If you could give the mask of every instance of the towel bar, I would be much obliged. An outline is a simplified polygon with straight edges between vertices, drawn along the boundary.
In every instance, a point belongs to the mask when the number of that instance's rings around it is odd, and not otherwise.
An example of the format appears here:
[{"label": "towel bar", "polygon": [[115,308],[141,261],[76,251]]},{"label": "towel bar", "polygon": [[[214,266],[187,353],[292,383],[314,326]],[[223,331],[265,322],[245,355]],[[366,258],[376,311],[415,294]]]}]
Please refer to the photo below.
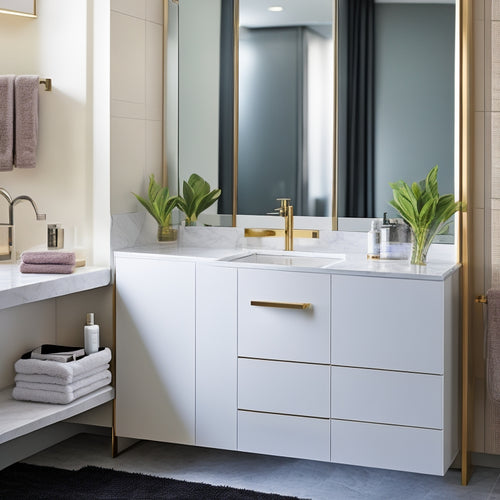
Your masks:
[{"label": "towel bar", "polygon": [[45,85],[45,91],[51,91],[52,89],[52,82],[51,78],[45,78],[44,80],[40,80],[40,82],[38,83]]}]

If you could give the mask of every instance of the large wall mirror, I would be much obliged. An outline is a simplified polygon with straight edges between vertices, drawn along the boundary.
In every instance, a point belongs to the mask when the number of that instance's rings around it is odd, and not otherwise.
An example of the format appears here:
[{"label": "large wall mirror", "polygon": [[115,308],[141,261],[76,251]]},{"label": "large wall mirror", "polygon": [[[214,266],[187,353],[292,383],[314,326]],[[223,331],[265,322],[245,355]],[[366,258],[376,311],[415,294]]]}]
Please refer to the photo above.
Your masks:
[{"label": "large wall mirror", "polygon": [[211,224],[230,225],[235,221],[230,215],[263,215],[275,209],[276,197],[291,197],[297,216],[316,217],[338,220],[340,229],[365,229],[355,221],[391,214],[389,183],[402,179],[408,182],[421,179],[438,163],[441,192],[455,192],[458,173],[458,53],[457,2],[453,0],[430,1],[426,0],[193,0],[168,1],[166,121],[168,182],[172,191],[195,171],[224,191],[219,204],[208,217]]}]

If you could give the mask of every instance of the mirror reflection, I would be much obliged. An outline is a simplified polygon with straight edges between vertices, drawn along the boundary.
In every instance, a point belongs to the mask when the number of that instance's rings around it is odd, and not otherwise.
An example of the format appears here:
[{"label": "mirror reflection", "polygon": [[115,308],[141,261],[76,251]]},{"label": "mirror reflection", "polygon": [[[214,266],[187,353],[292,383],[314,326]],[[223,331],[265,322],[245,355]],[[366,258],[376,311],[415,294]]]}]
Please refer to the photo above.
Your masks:
[{"label": "mirror reflection", "polygon": [[[271,2],[284,8],[281,12],[270,12],[266,0],[240,0],[239,59],[238,214],[262,215],[275,208],[275,197],[292,197],[296,215],[332,216],[332,204],[338,206],[338,217],[380,217],[391,208],[387,202],[393,197],[388,183],[401,179],[409,182],[422,179],[432,166],[439,164],[439,183],[444,192],[454,192],[455,108],[455,1],[451,0],[431,3],[419,1],[338,0],[338,44],[337,57],[338,97],[334,99],[333,63],[335,59],[332,24],[334,1],[328,0]],[[233,0],[183,0],[179,3],[178,120],[178,170],[173,159],[169,164],[169,180],[182,181],[195,171],[223,190],[217,214],[231,214],[233,210],[233,116],[234,110],[233,17]],[[338,163],[337,196],[333,193],[334,164]],[[258,9],[268,20],[254,15]],[[334,130],[335,118],[339,126]]]}]

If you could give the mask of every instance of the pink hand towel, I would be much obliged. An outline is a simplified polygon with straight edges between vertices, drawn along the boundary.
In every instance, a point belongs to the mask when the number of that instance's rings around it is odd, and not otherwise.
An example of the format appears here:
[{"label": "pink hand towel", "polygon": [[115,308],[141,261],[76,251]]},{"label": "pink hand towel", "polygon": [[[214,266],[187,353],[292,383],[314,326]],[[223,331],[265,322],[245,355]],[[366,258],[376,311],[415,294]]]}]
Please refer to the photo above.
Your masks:
[{"label": "pink hand towel", "polygon": [[17,168],[32,168],[36,166],[36,155],[38,140],[38,107],[39,85],[39,77],[34,75],[24,75],[15,77],[15,154],[14,163]]},{"label": "pink hand towel", "polygon": [[21,262],[20,267],[20,272],[23,273],[46,274],[69,274],[73,272],[75,267],[74,265],[66,264],[28,264],[24,262]]},{"label": "pink hand towel", "polygon": [[56,264],[75,265],[76,261],[75,252],[44,251],[26,251],[21,254],[21,259],[23,263],[30,264]]},{"label": "pink hand towel", "polygon": [[15,75],[0,75],[0,171],[8,171],[13,169],[14,155],[14,89]]}]

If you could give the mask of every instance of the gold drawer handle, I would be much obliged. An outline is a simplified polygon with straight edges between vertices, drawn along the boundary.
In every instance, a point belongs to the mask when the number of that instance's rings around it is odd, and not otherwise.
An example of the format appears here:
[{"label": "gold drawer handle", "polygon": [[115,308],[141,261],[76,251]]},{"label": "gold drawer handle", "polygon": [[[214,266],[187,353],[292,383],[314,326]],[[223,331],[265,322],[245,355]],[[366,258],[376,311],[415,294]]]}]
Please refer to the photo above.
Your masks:
[{"label": "gold drawer handle", "polygon": [[298,309],[303,310],[311,308],[313,306],[309,303],[286,302],[270,301],[261,301],[253,300],[249,303],[253,306],[270,307],[278,308],[293,309]]}]

